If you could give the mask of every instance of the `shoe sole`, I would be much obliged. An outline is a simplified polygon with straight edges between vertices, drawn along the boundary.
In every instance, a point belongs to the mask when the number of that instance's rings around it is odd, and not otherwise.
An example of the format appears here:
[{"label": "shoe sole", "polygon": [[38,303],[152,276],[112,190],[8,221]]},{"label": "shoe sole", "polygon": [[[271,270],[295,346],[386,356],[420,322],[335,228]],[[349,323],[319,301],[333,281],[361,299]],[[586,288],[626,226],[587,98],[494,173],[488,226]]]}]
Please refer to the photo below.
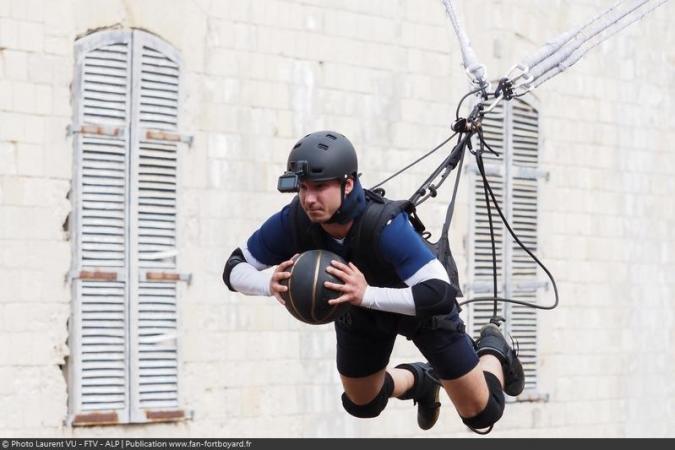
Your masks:
[{"label": "shoe sole", "polygon": [[[511,346],[506,341],[505,337],[497,326],[493,324],[487,324],[481,332],[481,337],[491,344],[493,339],[499,342],[503,341],[507,346],[509,354],[505,354],[499,349],[500,345],[496,344],[492,346],[487,346],[487,351],[482,353],[495,355],[496,352],[501,355],[501,362],[504,378],[504,391],[508,396],[516,397],[522,393],[524,389],[524,382],[525,377],[522,365]],[[510,374],[507,371],[507,360],[512,358],[516,366],[511,368],[512,370]],[[483,330],[489,330],[491,329],[495,332],[489,333],[483,337]]]},{"label": "shoe sole", "polygon": [[[428,430],[432,428],[436,423],[440,415],[440,406],[434,409],[436,409],[436,410],[431,423],[428,427],[424,427],[420,422],[419,417],[418,420],[418,426],[423,430]],[[442,386],[437,386],[435,392],[434,403],[440,403],[440,387]]]},{"label": "shoe sole", "polygon": [[[508,395],[516,397],[522,393],[524,389],[524,379],[525,377],[521,362],[516,359],[517,366],[514,368],[516,373],[515,377],[519,382],[513,380],[509,383],[505,381],[504,392]],[[506,373],[505,376],[506,379]]]}]

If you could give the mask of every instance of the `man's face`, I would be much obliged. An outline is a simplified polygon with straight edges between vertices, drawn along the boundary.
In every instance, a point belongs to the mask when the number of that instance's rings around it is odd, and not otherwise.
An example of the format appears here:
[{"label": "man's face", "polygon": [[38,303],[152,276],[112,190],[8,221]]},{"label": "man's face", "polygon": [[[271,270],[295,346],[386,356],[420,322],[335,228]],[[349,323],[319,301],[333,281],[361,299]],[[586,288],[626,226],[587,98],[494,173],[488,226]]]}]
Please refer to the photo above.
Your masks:
[{"label": "man's face", "polygon": [[[315,223],[323,223],[331,218],[341,205],[341,197],[340,182],[337,180],[330,180],[321,182],[301,181],[299,188],[299,197],[301,205],[303,209],[311,221]],[[346,181],[345,188],[345,194],[350,193],[353,188],[353,181],[351,178]]]}]

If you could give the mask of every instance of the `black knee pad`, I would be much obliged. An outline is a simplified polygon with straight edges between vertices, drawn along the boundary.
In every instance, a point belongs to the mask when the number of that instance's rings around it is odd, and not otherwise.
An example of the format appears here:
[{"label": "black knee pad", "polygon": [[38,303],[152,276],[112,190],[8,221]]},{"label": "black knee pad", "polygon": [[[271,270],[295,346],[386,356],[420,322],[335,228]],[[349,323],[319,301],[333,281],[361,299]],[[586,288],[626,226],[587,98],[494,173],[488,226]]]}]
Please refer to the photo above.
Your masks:
[{"label": "black knee pad", "polygon": [[486,407],[474,417],[466,418],[462,418],[462,421],[470,428],[474,430],[488,428],[495,424],[501,417],[503,413],[505,405],[505,400],[501,385],[497,377],[491,373],[484,371],[484,375],[487,383],[490,395]]},{"label": "black knee pad", "polygon": [[344,409],[350,414],[359,418],[372,418],[376,417],[384,410],[393,391],[394,387],[394,383],[392,378],[389,373],[385,372],[385,376],[384,383],[380,391],[372,401],[364,405],[357,405],[351,401],[345,393],[342,394],[342,401]]}]

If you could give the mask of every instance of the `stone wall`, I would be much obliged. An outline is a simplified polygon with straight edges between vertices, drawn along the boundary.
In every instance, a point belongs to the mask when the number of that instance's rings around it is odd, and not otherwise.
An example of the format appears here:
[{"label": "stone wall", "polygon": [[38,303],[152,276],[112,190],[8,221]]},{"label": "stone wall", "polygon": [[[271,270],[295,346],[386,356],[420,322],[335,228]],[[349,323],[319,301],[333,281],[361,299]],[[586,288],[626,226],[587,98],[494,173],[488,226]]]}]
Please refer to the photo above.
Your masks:
[{"label": "stone wall", "polygon": [[[0,436],[299,436],[304,437],[469,436],[447,398],[439,424],[427,434],[417,430],[413,405],[395,399],[377,420],[359,421],[342,411],[332,327],[310,327],[296,322],[273,300],[232,294],[222,285],[221,272],[226,257],[266,218],[290,199],[276,192],[276,178],[283,170],[288,149],[303,134],[321,128],[339,129],[356,144],[366,187],[382,179],[446,138],[457,101],[468,89],[457,45],[440,1],[275,0],[253,1],[236,0],[152,1],[0,0],[0,383]],[[512,403],[492,436],[552,436],[673,437],[675,386],[674,321],[675,266],[674,153],[669,144],[673,139],[675,42],[667,22],[675,11],[670,3],[595,49],[573,68],[537,89],[543,139],[541,165],[550,175],[540,188],[540,254],[558,279],[562,305],[553,312],[540,312],[540,388],[548,402]],[[67,335],[71,296],[66,276],[72,260],[67,221],[74,146],[65,131],[70,122],[75,38],[100,27],[148,29],[178,48],[184,59],[183,130],[195,136],[193,147],[183,149],[179,214],[179,265],[194,278],[180,299],[181,397],[194,418],[177,424],[76,428],[66,425],[68,385],[62,370],[68,359]],[[578,25],[601,8],[592,1],[493,1],[460,3],[475,50],[495,79],[553,35]],[[467,184],[463,184],[451,238],[462,277],[466,279]],[[434,163],[420,165],[388,186],[390,197],[409,195]],[[422,210],[433,230],[438,230],[447,194]],[[401,337],[391,363],[419,358],[415,348]]]}]

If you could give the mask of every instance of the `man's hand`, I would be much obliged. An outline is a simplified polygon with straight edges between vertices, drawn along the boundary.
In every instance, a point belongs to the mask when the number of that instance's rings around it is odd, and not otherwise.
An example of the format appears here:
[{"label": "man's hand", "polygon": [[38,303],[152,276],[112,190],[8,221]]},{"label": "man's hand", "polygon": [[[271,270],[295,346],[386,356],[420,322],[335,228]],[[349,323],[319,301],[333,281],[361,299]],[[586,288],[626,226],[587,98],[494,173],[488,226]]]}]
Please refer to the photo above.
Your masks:
[{"label": "man's hand", "polygon": [[334,305],[340,303],[346,302],[359,306],[362,302],[364,294],[368,285],[363,273],[351,262],[347,265],[334,260],[331,260],[331,266],[326,268],[326,271],[341,280],[345,284],[339,284],[326,281],[323,286],[344,294],[335,299],[329,300],[329,304]]},{"label": "man's hand", "polygon": [[296,254],[290,259],[281,263],[276,267],[270,280],[270,291],[273,296],[277,299],[277,301],[283,305],[285,305],[285,302],[281,296],[281,292],[285,292],[288,291],[288,287],[281,284],[281,281],[287,279],[291,277],[291,273],[285,270],[290,268],[294,263],[295,259],[298,255]]}]

